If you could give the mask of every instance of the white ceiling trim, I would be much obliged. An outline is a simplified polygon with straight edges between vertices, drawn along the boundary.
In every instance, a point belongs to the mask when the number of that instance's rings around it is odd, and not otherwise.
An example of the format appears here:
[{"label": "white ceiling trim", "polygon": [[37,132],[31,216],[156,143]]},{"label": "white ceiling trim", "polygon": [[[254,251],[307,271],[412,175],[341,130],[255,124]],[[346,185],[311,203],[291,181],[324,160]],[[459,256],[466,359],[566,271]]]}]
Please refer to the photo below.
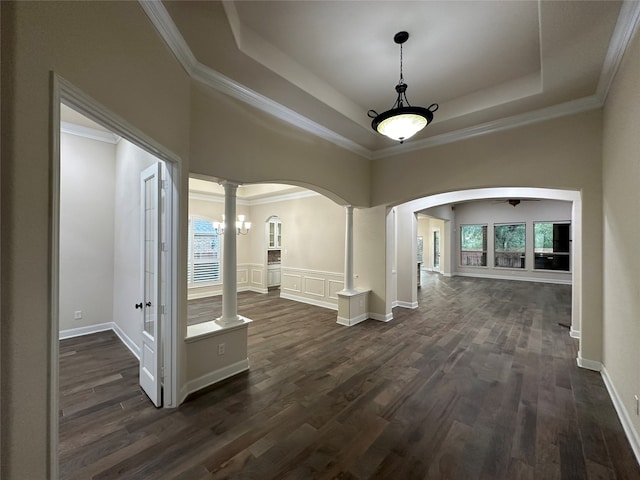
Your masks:
[{"label": "white ceiling trim", "polygon": [[596,95],[529,112],[444,134],[375,151],[370,150],[268,98],[240,84],[209,67],[198,62],[167,11],[160,1],[138,0],[163,39],[191,77],[219,91],[328,141],[369,159],[378,159],[458,141],[465,139],[496,132],[602,107],[625,51],[640,23],[640,2],[633,0],[624,1],[609,47],[599,82]]},{"label": "white ceiling trim", "polygon": [[86,138],[111,144],[116,144],[120,141],[121,137],[110,132],[103,131],[88,127],[78,125],[73,123],[62,121],[60,127],[61,132],[64,133]]},{"label": "white ceiling trim", "polygon": [[442,134],[405,144],[392,146],[372,153],[372,159],[378,159],[455,142],[474,137],[507,130],[551,119],[597,109],[602,107],[602,102],[596,94],[592,96],[587,97],[533,111],[504,118],[452,132]]},{"label": "white ceiling trim", "polygon": [[209,67],[198,62],[165,8],[160,1],[140,0],[141,5],[160,34],[171,50],[191,77],[221,92],[239,100],[323,139],[369,159],[372,152],[360,145],[268,98],[238,83]]},{"label": "white ceiling trim", "polygon": [[625,0],[622,5],[614,31],[610,42],[601,73],[597,89],[597,95],[604,104],[616,73],[619,67],[627,47],[634,35],[640,23],[640,2],[637,0]]},{"label": "white ceiling trim", "polygon": [[[245,199],[238,197],[236,199],[236,204],[244,206],[249,206],[262,205],[285,201],[291,201],[309,197],[322,196],[320,193],[310,190],[286,194],[277,194],[270,196],[253,199]],[[224,195],[212,193],[194,192],[189,192],[189,199],[205,201],[216,203],[224,203],[225,198]]]}]

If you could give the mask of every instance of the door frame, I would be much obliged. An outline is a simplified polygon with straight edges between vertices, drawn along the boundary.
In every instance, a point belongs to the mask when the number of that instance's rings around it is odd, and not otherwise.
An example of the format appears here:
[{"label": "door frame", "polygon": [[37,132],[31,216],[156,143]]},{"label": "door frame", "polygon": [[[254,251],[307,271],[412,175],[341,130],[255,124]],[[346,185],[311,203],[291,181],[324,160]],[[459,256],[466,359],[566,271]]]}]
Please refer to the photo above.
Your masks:
[{"label": "door frame", "polygon": [[58,478],[58,448],[59,426],[58,412],[59,376],[59,299],[60,203],[60,107],[62,102],[163,161],[167,175],[166,202],[167,249],[166,280],[165,314],[163,318],[162,332],[164,383],[164,408],[176,408],[180,401],[178,385],[179,331],[178,327],[179,295],[178,266],[180,238],[181,158],[112,112],[53,71],[50,75],[50,169],[51,173],[50,196],[50,260],[49,283],[50,287],[49,312],[50,359],[48,367],[49,441],[49,467],[52,478]]}]

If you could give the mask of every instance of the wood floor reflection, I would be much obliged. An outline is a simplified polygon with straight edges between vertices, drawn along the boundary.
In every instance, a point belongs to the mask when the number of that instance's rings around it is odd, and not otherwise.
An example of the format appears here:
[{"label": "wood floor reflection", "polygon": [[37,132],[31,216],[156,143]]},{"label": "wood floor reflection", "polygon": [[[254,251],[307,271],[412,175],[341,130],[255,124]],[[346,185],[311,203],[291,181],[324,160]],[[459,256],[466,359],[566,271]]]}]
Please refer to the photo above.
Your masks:
[{"label": "wood floor reflection", "polygon": [[[419,294],[419,309],[394,308],[394,319],[389,324],[370,320],[350,328],[337,325],[334,311],[281,299],[275,294],[240,293],[239,313],[253,320],[249,328],[250,370],[200,393],[175,410],[155,409],[139,390],[137,361],[111,332],[61,341],[60,442],[59,448],[61,479],[196,479],[215,478],[278,479],[408,479],[412,478],[455,479],[609,479],[640,478],[640,472],[599,374],[576,367],[577,343],[560,324],[570,322],[570,286],[427,275]],[[220,315],[220,298],[190,303],[190,321],[208,320]]]}]

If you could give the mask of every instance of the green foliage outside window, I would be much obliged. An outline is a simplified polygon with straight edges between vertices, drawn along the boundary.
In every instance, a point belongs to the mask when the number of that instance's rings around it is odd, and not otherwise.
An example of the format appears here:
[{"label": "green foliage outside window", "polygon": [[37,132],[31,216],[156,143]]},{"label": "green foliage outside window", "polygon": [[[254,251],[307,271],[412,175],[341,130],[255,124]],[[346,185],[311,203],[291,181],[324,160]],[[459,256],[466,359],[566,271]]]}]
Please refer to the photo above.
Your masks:
[{"label": "green foliage outside window", "polygon": [[484,225],[463,225],[461,228],[461,249],[464,251],[486,251],[486,233],[487,227]]},{"label": "green foliage outside window", "polygon": [[509,225],[495,225],[495,252],[525,252],[526,236],[526,231],[525,224],[513,224]]}]

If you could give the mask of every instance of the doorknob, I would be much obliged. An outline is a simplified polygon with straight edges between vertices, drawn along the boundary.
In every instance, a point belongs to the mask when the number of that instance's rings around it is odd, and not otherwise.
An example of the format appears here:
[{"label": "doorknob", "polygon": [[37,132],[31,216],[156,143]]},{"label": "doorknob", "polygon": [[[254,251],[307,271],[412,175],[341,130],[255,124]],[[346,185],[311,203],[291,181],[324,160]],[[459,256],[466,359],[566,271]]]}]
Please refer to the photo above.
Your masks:
[{"label": "doorknob", "polygon": [[135,306],[136,309],[141,309],[143,308],[143,304],[141,301],[140,303],[136,303]]},{"label": "doorknob", "polygon": [[147,302],[145,305],[148,307],[151,307],[152,303],[151,302]]}]

